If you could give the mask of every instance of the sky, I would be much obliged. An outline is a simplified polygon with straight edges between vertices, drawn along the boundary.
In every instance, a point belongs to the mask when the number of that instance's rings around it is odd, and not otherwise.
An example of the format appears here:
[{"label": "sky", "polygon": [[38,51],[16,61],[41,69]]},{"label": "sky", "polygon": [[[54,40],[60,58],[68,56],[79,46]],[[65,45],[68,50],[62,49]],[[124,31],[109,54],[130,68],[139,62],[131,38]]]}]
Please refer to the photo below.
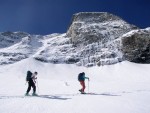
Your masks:
[{"label": "sky", "polygon": [[45,35],[53,33],[65,33],[67,30],[71,22],[72,15],[76,13],[83,12],[107,12],[111,13],[120,17],[131,24],[133,24],[141,28],[143,28],[150,27],[150,1],[148,0],[0,0],[0,32],[11,31],[15,32],[16,31],[21,31],[26,32],[32,34],[36,34]]}]

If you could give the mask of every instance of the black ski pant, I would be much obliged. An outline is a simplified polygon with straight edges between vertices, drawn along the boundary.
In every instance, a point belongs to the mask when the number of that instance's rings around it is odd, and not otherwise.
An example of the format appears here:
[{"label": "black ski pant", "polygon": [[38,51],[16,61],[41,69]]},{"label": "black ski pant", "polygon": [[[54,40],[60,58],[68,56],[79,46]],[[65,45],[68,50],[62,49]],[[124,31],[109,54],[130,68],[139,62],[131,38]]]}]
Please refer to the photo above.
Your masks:
[{"label": "black ski pant", "polygon": [[32,86],[33,90],[33,93],[37,92],[36,91],[36,87],[34,82],[32,81],[34,80],[29,80],[28,85],[27,93],[29,93],[31,89]]}]

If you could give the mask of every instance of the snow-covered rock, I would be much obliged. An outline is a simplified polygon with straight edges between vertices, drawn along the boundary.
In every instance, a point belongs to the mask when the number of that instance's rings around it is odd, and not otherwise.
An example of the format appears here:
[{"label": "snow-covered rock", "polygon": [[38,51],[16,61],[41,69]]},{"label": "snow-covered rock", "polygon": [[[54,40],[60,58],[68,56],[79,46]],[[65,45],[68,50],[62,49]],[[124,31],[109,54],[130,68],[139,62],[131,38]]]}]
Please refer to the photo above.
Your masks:
[{"label": "snow-covered rock", "polygon": [[131,31],[126,34],[124,34],[121,38],[122,42],[121,46],[122,50],[125,60],[126,60],[138,63],[150,63],[150,32],[149,28],[147,28],[145,29],[135,30]]},{"label": "snow-covered rock", "polygon": [[35,59],[45,62],[58,63],[75,63],[79,61],[79,59],[76,52],[74,47],[73,46],[70,42],[70,38],[66,37],[66,36],[65,32],[64,34],[55,34],[54,36],[54,34],[46,36],[44,36],[44,40],[42,41],[43,45],[43,46],[34,56]]},{"label": "snow-covered rock", "polygon": [[80,13],[74,14],[72,20],[71,24],[67,32],[67,36],[70,37],[71,37],[72,43],[78,45],[82,45],[80,44],[86,45],[90,44],[94,42],[102,42],[102,44],[110,41],[116,39],[122,35],[128,32],[133,29],[137,29],[138,28],[134,26],[129,24],[122,19],[112,14],[105,12],[82,12]]},{"label": "snow-covered rock", "polygon": [[71,38],[71,41],[79,52],[79,55],[82,59],[80,61],[83,65],[87,65],[89,62],[90,64],[92,63],[100,65],[113,64],[119,62],[123,60],[122,54],[120,50],[120,40],[117,40],[119,37],[128,32],[134,29],[138,29],[137,27],[126,22],[122,19],[117,16],[114,15],[106,12],[81,12],[83,13],[78,13],[73,16],[71,24],[67,32],[67,36]]},{"label": "snow-covered rock", "polygon": [[30,34],[23,32],[12,32],[6,31],[8,32],[4,32],[0,33],[0,48],[3,48],[8,47],[19,42],[19,40],[20,42],[22,38],[27,36]]},{"label": "snow-covered rock", "polygon": [[40,48],[42,44],[40,41],[41,39],[42,41],[42,37],[38,35],[32,35],[22,32],[5,32],[0,34],[0,38],[2,41],[0,43],[1,46],[0,51],[0,63],[1,65],[4,64],[16,63],[14,62],[19,61],[21,60],[29,57],[34,54],[38,51],[38,48]]}]

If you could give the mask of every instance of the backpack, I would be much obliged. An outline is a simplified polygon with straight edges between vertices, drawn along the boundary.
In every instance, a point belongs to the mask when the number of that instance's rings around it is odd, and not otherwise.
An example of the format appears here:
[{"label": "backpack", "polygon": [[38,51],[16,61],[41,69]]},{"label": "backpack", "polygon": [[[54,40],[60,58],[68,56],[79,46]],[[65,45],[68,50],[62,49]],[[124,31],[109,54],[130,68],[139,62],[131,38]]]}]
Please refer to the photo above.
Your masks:
[{"label": "backpack", "polygon": [[82,81],[83,79],[83,73],[79,73],[78,77],[78,81]]},{"label": "backpack", "polygon": [[32,79],[31,76],[32,76],[32,72],[31,71],[27,71],[26,81],[28,81]]}]

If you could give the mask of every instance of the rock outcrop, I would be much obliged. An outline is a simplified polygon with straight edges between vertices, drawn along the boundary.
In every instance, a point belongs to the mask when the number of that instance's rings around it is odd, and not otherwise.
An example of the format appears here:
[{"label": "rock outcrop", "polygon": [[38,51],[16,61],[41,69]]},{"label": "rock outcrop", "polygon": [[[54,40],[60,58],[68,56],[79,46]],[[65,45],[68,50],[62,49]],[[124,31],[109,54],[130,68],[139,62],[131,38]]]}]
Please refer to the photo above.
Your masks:
[{"label": "rock outcrop", "polygon": [[124,34],[134,29],[136,29],[138,28],[133,25],[131,25],[126,22],[122,19],[112,14],[105,12],[85,12],[81,13],[78,13],[73,15],[71,24],[67,32],[67,36],[71,38],[72,43],[76,45],[86,45],[97,42],[102,42],[103,44],[107,42],[109,42],[118,38]]},{"label": "rock outcrop", "polygon": [[106,12],[86,12],[82,13],[78,13],[73,16],[71,24],[67,32],[67,37],[70,37],[71,41],[71,43],[75,46],[78,51],[78,55],[82,58],[80,61],[84,62],[79,64],[87,65],[93,63],[94,65],[98,64],[99,65],[113,64],[118,62],[123,61],[122,53],[120,49],[121,45],[120,44],[120,40],[118,40],[122,35],[132,30],[137,29],[139,29],[137,27],[126,22],[122,19],[117,16],[114,15]]},{"label": "rock outcrop", "polygon": [[138,63],[150,63],[150,32],[149,28],[146,29],[134,30],[126,34],[124,34],[121,38],[122,42],[121,46],[123,54],[124,59],[130,61]]}]

